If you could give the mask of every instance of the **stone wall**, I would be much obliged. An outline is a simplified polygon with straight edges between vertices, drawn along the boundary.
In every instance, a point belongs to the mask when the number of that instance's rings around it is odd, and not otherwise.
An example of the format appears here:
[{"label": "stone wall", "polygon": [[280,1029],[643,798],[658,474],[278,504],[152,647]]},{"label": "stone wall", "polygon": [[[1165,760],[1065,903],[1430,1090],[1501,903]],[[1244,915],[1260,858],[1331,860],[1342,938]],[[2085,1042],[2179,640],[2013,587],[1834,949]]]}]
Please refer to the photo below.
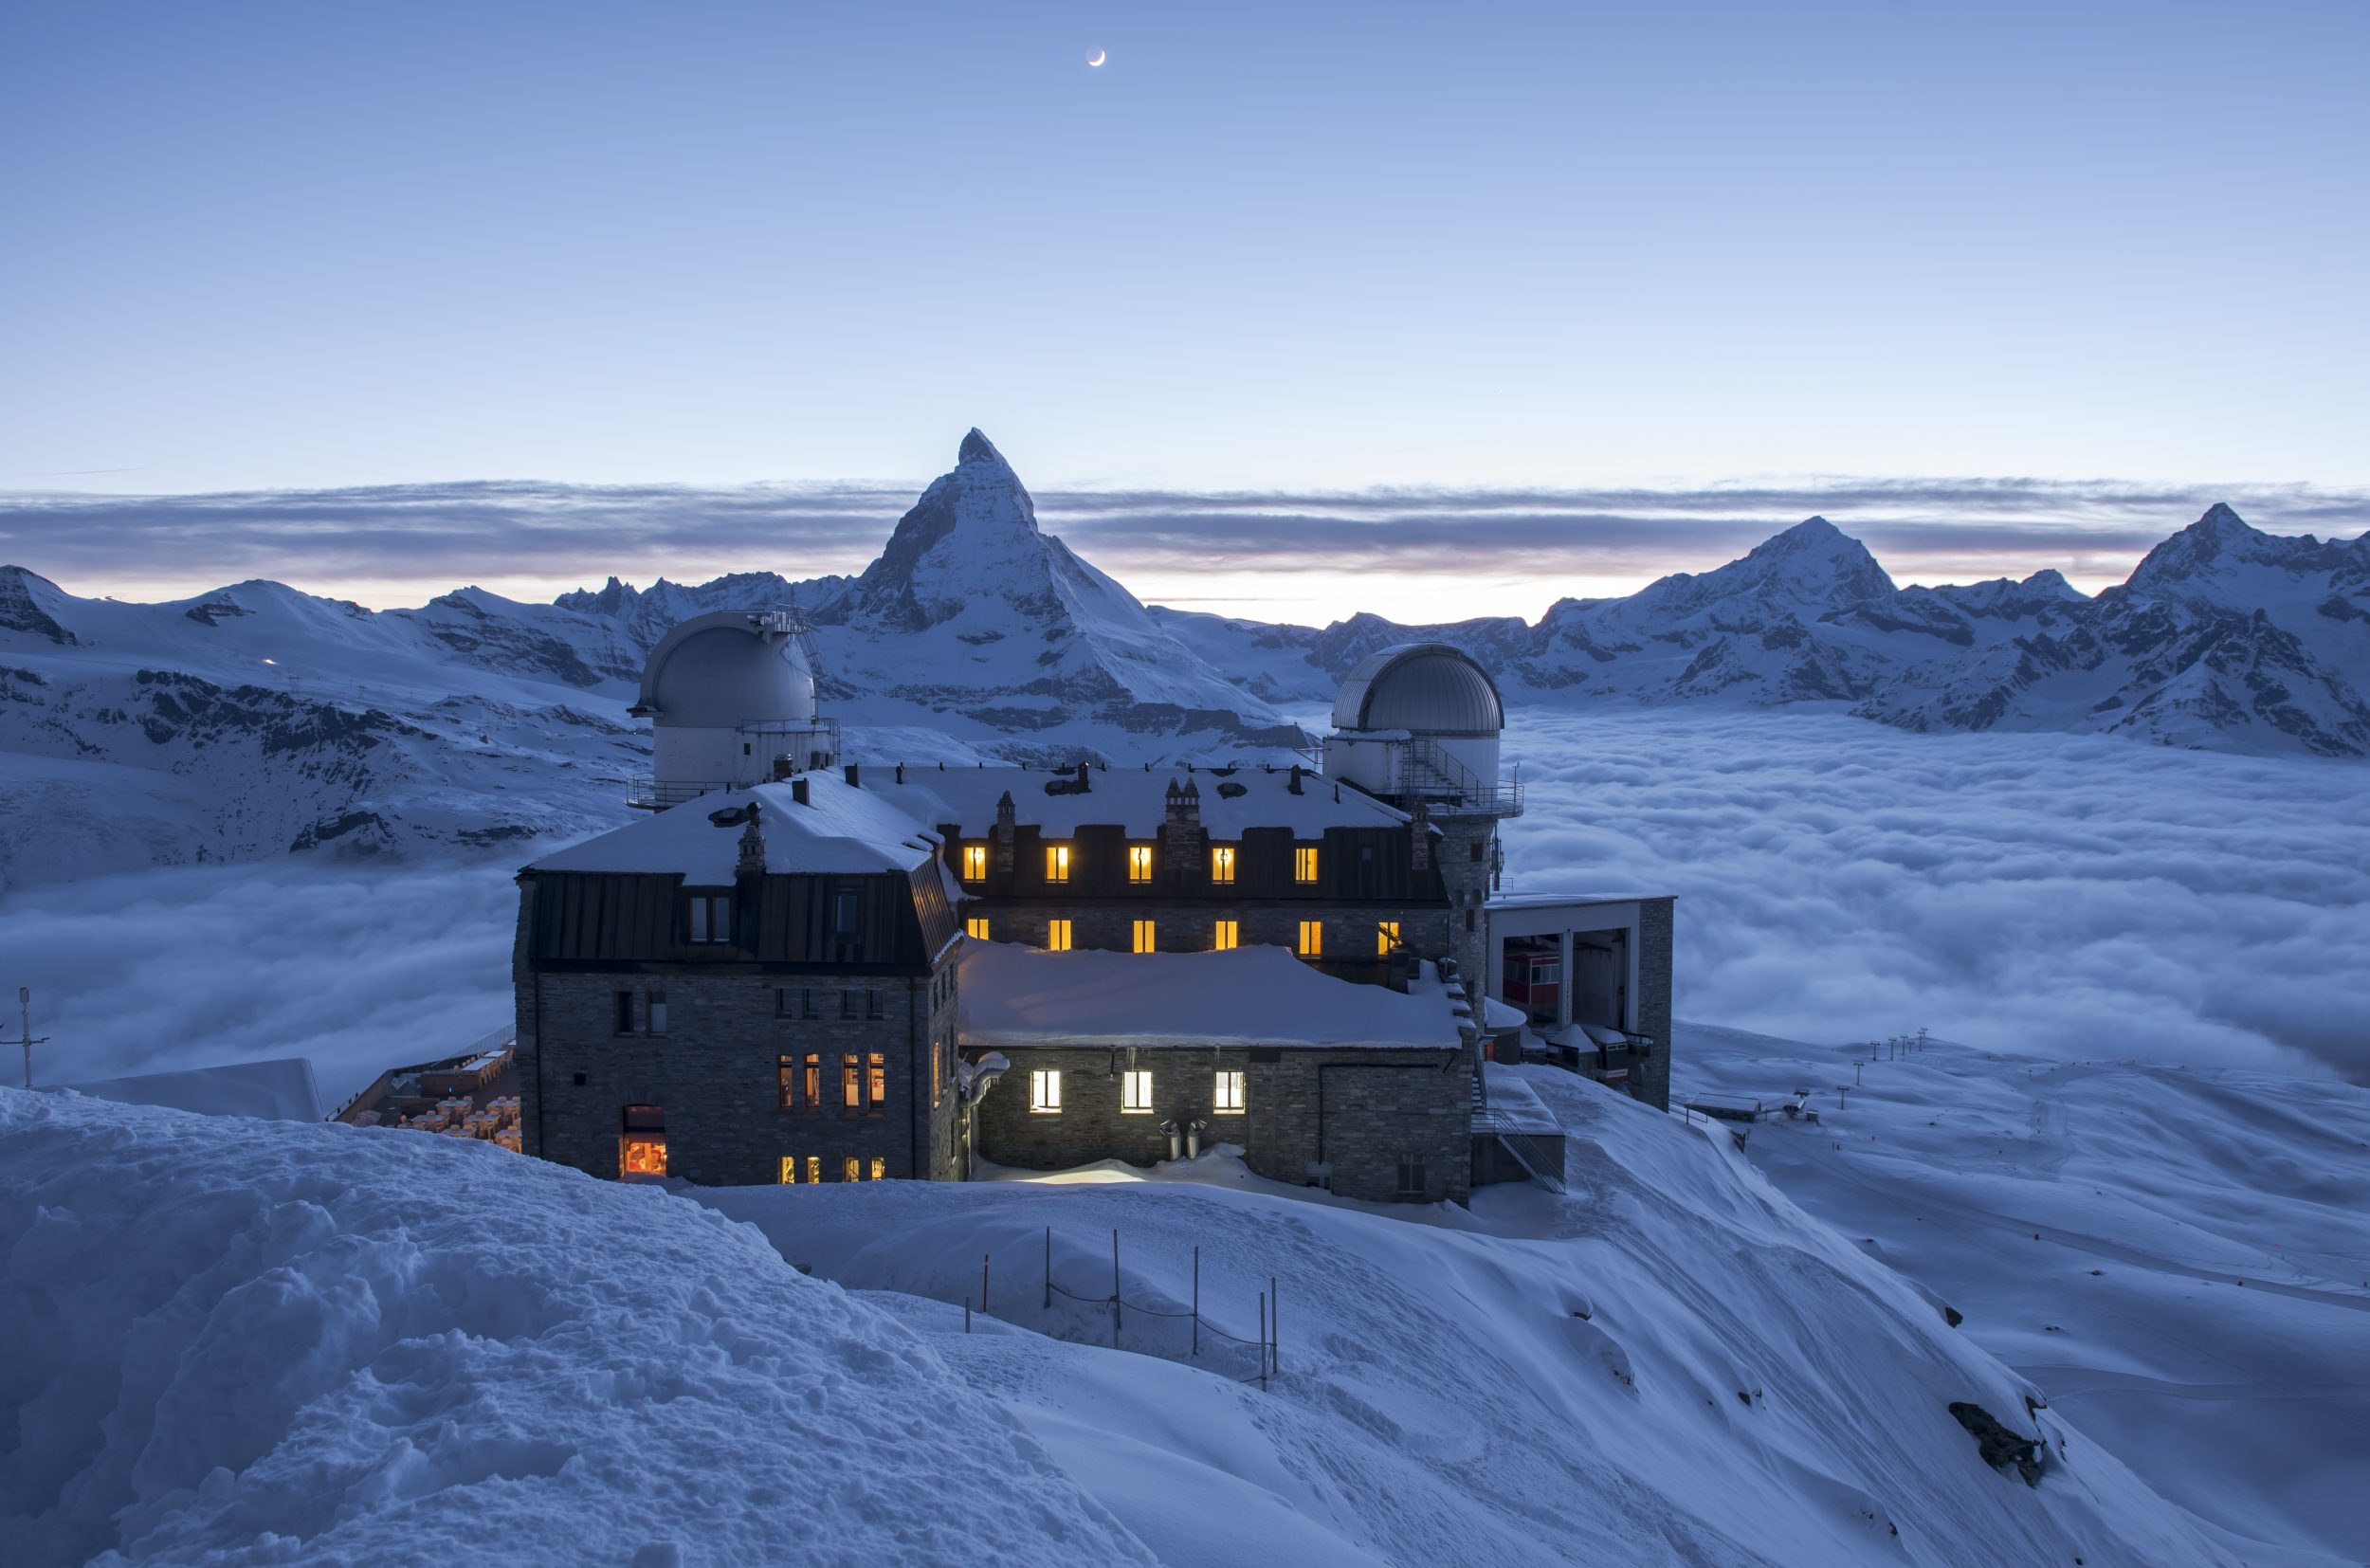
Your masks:
[{"label": "stone wall", "polygon": [[1638,1030],[1655,1041],[1652,1055],[1632,1061],[1631,1093],[1661,1109],[1668,1109],[1672,1033],[1675,902],[1671,897],[1643,899],[1639,903],[1638,994],[1634,1001]]},{"label": "stone wall", "polygon": [[[1469,1191],[1472,1058],[1469,1049],[1207,1047],[1107,1049],[1077,1048],[1005,1048],[1011,1068],[975,1109],[979,1153],[994,1162],[1031,1169],[1065,1169],[1109,1158],[1146,1167],[1170,1155],[1164,1120],[1183,1128],[1203,1119],[1202,1144],[1242,1144],[1250,1169],[1272,1179],[1300,1184],[1313,1163],[1331,1165],[1333,1192],[1372,1200],[1464,1201]],[[1148,1114],[1122,1111],[1121,1073],[1132,1067],[1153,1072],[1153,1108]],[[1215,1074],[1222,1069],[1246,1072],[1245,1112],[1222,1115],[1214,1110]],[[1057,1114],[1031,1111],[1031,1072],[1062,1074],[1062,1110]],[[1425,1174],[1421,1194],[1399,1192],[1400,1159],[1408,1154],[1421,1158]]]},{"label": "stone wall", "polygon": [[[648,965],[640,972],[546,972],[522,980],[520,1020],[522,1121],[526,1151],[605,1177],[617,1176],[623,1107],[641,1103],[663,1108],[669,1174],[707,1185],[777,1182],[783,1157],[818,1158],[824,1180],[841,1180],[846,1158],[884,1161],[886,1177],[957,1177],[953,975],[913,976],[688,973]],[[779,1105],[777,1068],[781,1055],[820,1055],[822,1104]],[[842,1105],[843,1057],[857,1055],[863,1110],[850,1114]],[[870,1104],[867,1059],[875,1051],[885,1057],[885,1097]],[[615,994],[631,992],[635,1033],[615,1033]],[[820,1018],[800,1017],[794,992],[810,986],[824,994]],[[654,989],[666,996],[666,1031],[650,1034],[648,997]],[[859,993],[855,1019],[843,1018],[836,1004],[841,987]],[[792,1016],[781,1016],[776,990],[793,988]],[[867,1017],[866,998],[877,999],[880,1017]],[[939,1073],[933,1105],[933,1047]]]},{"label": "stone wall", "polygon": [[1435,815],[1431,820],[1443,832],[1436,847],[1437,866],[1451,905],[1443,921],[1442,954],[1454,958],[1471,994],[1486,992],[1491,977],[1484,956],[1485,931],[1480,907],[1488,901],[1498,823],[1491,817]]}]

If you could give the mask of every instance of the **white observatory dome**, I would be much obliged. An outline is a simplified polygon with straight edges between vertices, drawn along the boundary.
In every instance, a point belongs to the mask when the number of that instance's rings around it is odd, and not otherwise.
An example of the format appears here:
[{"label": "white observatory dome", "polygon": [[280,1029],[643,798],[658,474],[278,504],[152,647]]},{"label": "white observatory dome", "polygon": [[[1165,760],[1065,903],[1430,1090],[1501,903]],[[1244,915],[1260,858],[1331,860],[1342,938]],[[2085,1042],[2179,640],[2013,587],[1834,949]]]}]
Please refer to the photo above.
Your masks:
[{"label": "white observatory dome", "polygon": [[815,679],[798,642],[777,617],[753,612],[723,611],[699,616],[675,628],[649,655],[634,713],[664,728],[732,728],[746,724],[791,723],[811,720],[816,710]]},{"label": "white observatory dome", "polygon": [[696,617],[671,629],[648,656],[637,702],[629,712],[654,721],[654,777],[634,803],[665,807],[716,790],[763,782],[784,770],[829,765],[837,750],[836,725],[817,714],[816,678],[800,626],[787,611],[719,611]]},{"label": "white observatory dome", "polygon": [[1346,678],[1333,711],[1333,726],[1341,732],[1405,731],[1427,736],[1496,737],[1504,727],[1504,706],[1490,676],[1469,655],[1452,646],[1437,643],[1406,644],[1375,652],[1359,663]]}]

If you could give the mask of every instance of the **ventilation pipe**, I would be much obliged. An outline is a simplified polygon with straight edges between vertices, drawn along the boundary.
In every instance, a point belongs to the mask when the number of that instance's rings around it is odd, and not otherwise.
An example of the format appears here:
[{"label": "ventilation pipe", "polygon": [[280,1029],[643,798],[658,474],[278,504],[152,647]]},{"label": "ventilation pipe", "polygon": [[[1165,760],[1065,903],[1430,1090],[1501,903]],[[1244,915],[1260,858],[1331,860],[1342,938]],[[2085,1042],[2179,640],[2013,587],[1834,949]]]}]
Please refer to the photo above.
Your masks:
[{"label": "ventilation pipe", "polygon": [[792,797],[794,803],[803,806],[810,805],[809,779],[802,775],[791,779]]},{"label": "ventilation pipe", "polygon": [[1169,1159],[1175,1161],[1182,1158],[1182,1136],[1176,1122],[1172,1120],[1164,1120],[1159,1124],[1159,1129],[1167,1136],[1169,1146]]},{"label": "ventilation pipe", "polygon": [[1195,1159],[1199,1158],[1201,1132],[1210,1124],[1204,1119],[1195,1119],[1188,1124],[1186,1136],[1187,1158]]}]

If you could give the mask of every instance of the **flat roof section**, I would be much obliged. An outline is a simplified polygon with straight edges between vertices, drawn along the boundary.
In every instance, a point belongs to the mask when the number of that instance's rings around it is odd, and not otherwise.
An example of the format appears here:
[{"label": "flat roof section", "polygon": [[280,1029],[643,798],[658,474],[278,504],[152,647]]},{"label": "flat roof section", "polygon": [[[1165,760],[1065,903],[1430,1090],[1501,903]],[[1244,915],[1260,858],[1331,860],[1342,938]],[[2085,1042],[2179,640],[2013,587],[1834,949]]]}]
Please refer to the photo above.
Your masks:
[{"label": "flat roof section", "polygon": [[868,762],[859,769],[862,786],[933,828],[953,823],[967,837],[984,837],[995,825],[998,800],[1009,790],[1014,802],[1016,821],[1055,839],[1072,836],[1081,826],[1117,826],[1132,838],[1154,839],[1166,819],[1168,785],[1190,780],[1199,792],[1199,820],[1212,840],[1237,841],[1249,828],[1290,829],[1297,837],[1319,838],[1328,827],[1393,827],[1407,823],[1406,814],[1345,784],[1304,769],[1299,794],[1290,791],[1291,773],[1245,763],[1223,775],[1206,767],[1089,768],[1086,793],[1048,792],[1047,785],[1066,786],[1076,774],[1013,766],[980,768],[906,766],[906,783],[896,783],[894,767]]},{"label": "flat roof section", "polygon": [[1085,950],[1060,952],[965,939],[960,957],[961,1043],[966,1047],[1363,1047],[1460,1048],[1463,1000],[1449,995],[1428,962],[1406,994],[1323,975],[1279,946],[1251,946],[1213,952],[1129,954]]}]

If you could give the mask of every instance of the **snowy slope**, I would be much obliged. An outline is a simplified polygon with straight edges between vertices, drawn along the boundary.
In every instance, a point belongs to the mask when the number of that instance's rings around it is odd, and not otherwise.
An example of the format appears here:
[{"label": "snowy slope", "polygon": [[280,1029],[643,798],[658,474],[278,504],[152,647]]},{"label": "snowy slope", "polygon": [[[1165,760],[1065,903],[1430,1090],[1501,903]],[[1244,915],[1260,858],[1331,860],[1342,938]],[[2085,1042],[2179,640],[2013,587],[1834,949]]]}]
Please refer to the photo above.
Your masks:
[{"label": "snowy slope", "polygon": [[[2370,1511],[2361,1504],[2370,1422],[2370,1090],[2327,1081],[2139,1062],[2060,1062],[1934,1042],[1920,1055],[1869,1061],[1868,1048],[1814,1046],[1704,1026],[1682,1026],[1674,1060],[1674,1101],[1700,1087],[1758,1094],[1816,1088],[1817,1125],[1779,1120],[1753,1129],[1749,1156],[1790,1197],[1965,1313],[1964,1335],[2047,1390],[2052,1405],[2160,1491],[2244,1542],[2272,1543],[2312,1562],[2370,1559]],[[2248,1561],[2273,1560],[2248,1543]]]},{"label": "snowy slope", "polygon": [[[700,1193],[753,1231],[670,1192],[604,1183],[485,1147],[402,1133],[232,1121],[58,1097],[0,1093],[0,1321],[23,1353],[0,1362],[0,1386],[20,1416],[0,1493],[11,1543],[40,1561],[118,1548],[128,1558],[431,1562],[488,1548],[521,1561],[1552,1563],[2201,1563],[2225,1560],[2179,1513],[1946,1323],[1923,1296],[1777,1194],[1719,1136],[1672,1121],[1557,1073],[1533,1082],[1574,1136],[1571,1198],[1528,1189],[1486,1193],[1473,1211],[1376,1212],[1249,1180],[1224,1156],[1201,1162],[1208,1184],[884,1183]],[[1256,1349],[1210,1334],[1194,1365],[1185,1307],[1195,1245],[1211,1328],[1256,1341],[1256,1293],[1276,1278],[1285,1307],[1277,1377],[1259,1391]],[[2050,1445],[2037,1486],[1986,1464],[1949,1405],[1973,1403]],[[1116,1227],[1127,1300],[1115,1354],[1099,1295]],[[959,1304],[987,1257],[994,1331],[965,1334]],[[1055,1282],[1091,1300],[1042,1308],[1044,1229],[1053,1228]]]},{"label": "snowy slope", "polygon": [[[1170,1562],[1841,1563],[2200,1562],[2217,1559],[2188,1522],[2051,1411],[2024,1413],[2024,1384],[1966,1344],[1923,1297],[1776,1194],[1724,1142],[1561,1073],[1535,1068],[1529,1079],[1573,1136],[1569,1198],[1532,1188],[1486,1189],[1470,1211],[1376,1209],[1257,1180],[1221,1154],[1147,1183],[1112,1170],[1104,1180],[731,1190],[698,1195],[763,1228],[787,1256],[848,1285],[934,1299],[946,1355],[982,1388],[1009,1401],[1074,1477]],[[2052,1459],[2037,1488],[1985,1466],[1947,1406],[1964,1400],[2051,1434]],[[1256,1376],[1257,1352],[1206,1331],[1196,1358],[1188,1310],[1197,1247],[1204,1314],[1224,1333],[1256,1340],[1259,1294],[1275,1279],[1284,1305],[1280,1378],[1266,1395],[1223,1379]],[[955,1304],[977,1301],[984,1261],[992,1315],[1029,1332],[964,1337]],[[1119,1231],[1123,1297],[1119,1343],[1176,1364],[1111,1353],[1111,1236]],[[1057,1293],[1045,1306],[1047,1230]]]},{"label": "snowy slope", "polygon": [[2125,584],[2087,600],[2053,571],[1975,585],[1898,589],[1865,547],[1818,517],[1805,520],[1715,572],[1666,577],[1623,599],[1558,601],[1535,626],[1505,618],[1413,628],[1360,614],[1321,630],[1155,611],[1205,658],[1272,700],[1322,700],[1366,651],[1418,636],[1450,641],[1474,654],[1517,702],[1611,698],[1653,704],[1706,700],[1759,705],[1832,702],[1908,729],[2117,732],[2182,747],[2370,757],[2370,535],[2348,542],[2263,535],[2220,504],[2150,554]]}]

